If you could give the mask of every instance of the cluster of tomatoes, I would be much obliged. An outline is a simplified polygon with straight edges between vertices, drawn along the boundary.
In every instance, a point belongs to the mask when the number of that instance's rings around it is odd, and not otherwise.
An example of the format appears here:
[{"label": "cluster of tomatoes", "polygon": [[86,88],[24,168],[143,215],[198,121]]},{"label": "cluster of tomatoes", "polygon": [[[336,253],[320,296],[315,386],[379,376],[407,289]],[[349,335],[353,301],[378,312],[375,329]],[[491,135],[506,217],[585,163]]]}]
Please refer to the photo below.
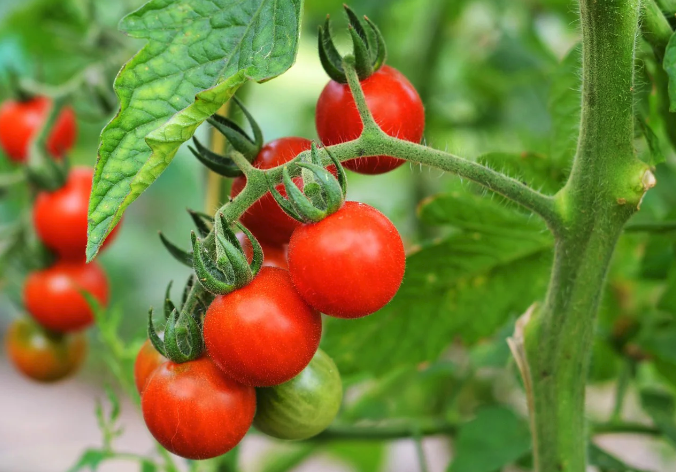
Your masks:
[{"label": "cluster of tomatoes", "polygon": [[[302,204],[293,212],[283,210],[279,198],[291,197],[288,183],[275,186],[275,195],[269,191],[242,215],[239,222],[253,234],[244,236],[236,247],[251,263],[254,246],[260,244],[264,257],[263,267],[244,285],[217,291],[220,282],[207,283],[195,266],[199,281],[214,296],[203,317],[201,331],[205,352],[194,360],[167,360],[147,341],[137,356],[135,368],[136,385],[141,394],[144,420],[151,433],[167,450],[189,459],[205,459],[226,453],[242,439],[252,425],[270,436],[283,439],[304,439],[320,433],[332,422],[340,407],[343,389],[336,365],[319,347],[322,330],[322,315],[346,319],[360,318],[378,311],[392,299],[402,282],[405,265],[404,245],[396,228],[382,213],[366,204],[344,200],[344,187],[337,206],[319,219],[303,218]],[[401,73],[383,64],[367,77],[360,78],[366,101],[375,120],[388,135],[415,142],[421,141],[424,125],[424,108],[416,91]],[[324,146],[337,144],[359,138],[363,126],[351,92],[345,81],[331,80],[322,92],[316,110],[317,131]],[[260,170],[285,165],[301,152],[311,150],[312,142],[301,137],[285,137],[261,146],[250,160]],[[344,167],[366,174],[384,173],[404,163],[386,155],[348,160]],[[233,181],[231,196],[236,197],[246,186],[246,177],[240,176]],[[212,257],[204,247],[194,244],[192,258]],[[299,176],[292,181],[298,190],[309,185]],[[337,165],[328,169],[335,176],[343,170]],[[213,269],[217,262],[205,264]]]},{"label": "cluster of tomatoes", "polygon": [[[97,263],[85,264],[85,250],[87,239],[87,216],[89,197],[92,188],[93,168],[79,167],[67,170],[62,158],[73,146],[76,136],[76,123],[74,110],[64,106],[56,119],[46,141],[46,149],[51,158],[60,162],[62,172],[68,172],[60,189],[38,190],[33,206],[33,228],[39,240],[52,254],[52,263],[47,267],[30,273],[25,281],[23,297],[26,311],[31,316],[15,320],[9,328],[6,339],[6,345],[10,358],[19,371],[35,380],[49,382],[61,379],[76,371],[86,354],[86,339],[81,331],[93,322],[93,313],[83,292],[87,292],[104,306],[108,299],[108,281],[102,268]],[[7,156],[18,164],[29,165],[30,146],[47,118],[52,101],[45,97],[34,97],[23,101],[7,100],[0,108],[0,145]]]}]

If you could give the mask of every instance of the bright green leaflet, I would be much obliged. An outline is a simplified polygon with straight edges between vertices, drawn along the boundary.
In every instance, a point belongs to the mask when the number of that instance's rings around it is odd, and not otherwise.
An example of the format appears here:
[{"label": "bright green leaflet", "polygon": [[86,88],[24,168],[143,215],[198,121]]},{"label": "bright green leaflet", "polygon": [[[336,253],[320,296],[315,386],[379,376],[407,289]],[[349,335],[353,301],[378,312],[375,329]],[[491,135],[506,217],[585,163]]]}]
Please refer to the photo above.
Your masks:
[{"label": "bright green leaflet", "polygon": [[[531,450],[531,442],[529,430],[527,423],[515,415],[511,410],[501,407],[490,407],[479,411],[476,418],[461,427],[455,444],[456,456],[448,470],[452,472],[491,472],[499,470],[517,460]],[[488,430],[492,434],[487,434]]]},{"label": "bright green leaflet", "polygon": [[218,110],[246,80],[264,81],[282,74],[293,64],[297,51],[301,18],[302,0],[244,0],[235,4],[227,0],[153,0],[121,20],[120,28],[133,37],[148,39],[148,44],[123,67],[114,84],[122,109],[102,132],[89,212],[87,260],[95,256],[105,237],[120,219],[125,209],[158,177],[171,161],[181,144],[189,139],[204,120]]},{"label": "bright green leaflet", "polygon": [[676,32],[671,37],[667,46],[663,63],[664,70],[666,71],[669,78],[668,88],[670,105],[669,110],[672,112],[676,112]]}]

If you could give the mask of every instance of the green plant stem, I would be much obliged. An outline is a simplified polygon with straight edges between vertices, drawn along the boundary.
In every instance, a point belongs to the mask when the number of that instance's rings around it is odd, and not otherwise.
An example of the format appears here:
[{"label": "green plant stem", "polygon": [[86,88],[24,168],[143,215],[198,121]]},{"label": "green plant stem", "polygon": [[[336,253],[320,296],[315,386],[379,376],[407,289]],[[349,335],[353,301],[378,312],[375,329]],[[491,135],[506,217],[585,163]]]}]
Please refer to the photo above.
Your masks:
[{"label": "green plant stem", "polygon": [[457,425],[442,420],[434,419],[416,419],[418,420],[399,421],[395,423],[389,424],[366,426],[334,425],[313,438],[314,441],[345,440],[357,440],[362,441],[375,440],[379,441],[400,439],[413,437],[417,435],[421,437],[433,435],[454,435],[457,431]]},{"label": "green plant stem", "polygon": [[534,450],[535,470],[539,472],[584,472],[586,468],[585,388],[591,352],[596,317],[608,267],[618,238],[626,221],[639,207],[645,191],[654,185],[654,177],[647,167],[636,158],[633,146],[633,121],[634,58],[640,6],[640,0],[580,0],[583,47],[583,98],[578,148],[570,177],[565,187],[556,197],[556,205],[565,224],[553,230],[556,238],[554,263],[548,290],[544,303],[532,311],[532,315],[523,319],[513,341],[521,342],[522,350],[514,349],[528,389]]},{"label": "green plant stem", "polygon": [[633,367],[633,360],[625,359],[622,365],[616,388],[615,401],[614,407],[611,416],[611,423],[617,423],[621,421],[623,405],[632,375]]},{"label": "green plant stem", "polygon": [[676,0],[657,0],[657,2],[660,8],[664,13],[665,15],[670,16],[674,16],[675,13],[676,15]]}]

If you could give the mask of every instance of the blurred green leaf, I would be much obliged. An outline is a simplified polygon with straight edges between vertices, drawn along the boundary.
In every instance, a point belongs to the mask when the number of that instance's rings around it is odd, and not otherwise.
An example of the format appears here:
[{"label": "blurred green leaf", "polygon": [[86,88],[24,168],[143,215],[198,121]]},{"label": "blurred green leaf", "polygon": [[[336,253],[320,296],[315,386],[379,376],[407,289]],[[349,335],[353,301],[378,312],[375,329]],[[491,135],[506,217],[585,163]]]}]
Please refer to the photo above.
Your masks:
[{"label": "blurred green leaf", "polygon": [[569,168],[576,151],[581,109],[581,49],[579,45],[573,48],[564,59],[557,69],[552,80],[549,99],[549,110],[552,121],[552,126],[550,146],[550,158],[565,170]]},{"label": "blurred green leaf", "polygon": [[81,456],[75,465],[68,470],[68,472],[77,472],[85,470],[95,471],[102,462],[112,457],[114,453],[96,449],[87,449]]},{"label": "blurred green leaf", "polygon": [[334,358],[344,374],[362,370],[382,373],[394,367],[435,359],[454,338],[458,337],[470,344],[492,334],[512,316],[520,315],[531,304],[542,296],[546,287],[552,243],[549,234],[538,231],[539,222],[484,198],[481,205],[473,197],[461,198],[455,195],[443,195],[425,203],[420,212],[424,220],[437,223],[446,222],[459,227],[473,228],[476,232],[463,232],[423,246],[409,254],[404,282],[392,302],[378,313],[347,323],[327,318],[323,346]]},{"label": "blurred green leaf", "polygon": [[649,471],[632,467],[603,450],[594,444],[590,444],[589,451],[589,461],[590,465],[594,466],[605,472],[649,472]]},{"label": "blurred green leaf", "polygon": [[649,389],[645,389],[640,392],[641,405],[643,409],[651,418],[655,425],[672,444],[676,448],[676,425],[674,422],[674,414],[676,411],[676,407],[674,399],[672,395],[663,391]]},{"label": "blurred green leaf", "polygon": [[669,78],[668,88],[670,104],[669,110],[672,112],[676,112],[676,32],[671,37],[665,51],[665,56],[663,62],[663,67]]},{"label": "blurred green leaf", "polygon": [[515,153],[491,153],[480,156],[476,161],[504,173],[546,193],[552,194],[559,190],[565,182],[565,178],[567,169],[560,167],[559,163],[554,161],[550,158],[541,154],[524,152],[519,154]]},{"label": "blurred green leaf", "polygon": [[640,129],[646,140],[650,153],[649,151],[650,158],[647,164],[654,166],[665,162],[666,160],[658,138],[655,133],[642,117],[638,117],[637,119]]},{"label": "blurred green leaf", "polygon": [[494,472],[516,461],[531,449],[531,442],[529,428],[526,422],[517,416],[510,410],[503,407],[493,407],[480,410],[474,419],[460,428],[455,445],[455,457],[448,470],[450,472]]},{"label": "blurred green leaf", "polygon": [[327,446],[327,452],[350,465],[355,472],[371,472],[380,470],[382,466],[385,455],[385,448],[383,443],[375,442],[333,442]]},{"label": "blurred green leaf", "polygon": [[115,81],[115,89],[121,103],[121,112],[103,129],[90,205],[87,256],[89,260],[95,256],[105,237],[119,221],[126,207],[154,182],[172,160],[180,145],[191,137],[199,125],[229,99],[246,80],[265,81],[282,74],[293,64],[297,53],[302,4],[302,0],[279,2],[268,0],[245,0],[235,4],[226,0],[152,0],[138,10],[122,19],[119,27],[133,37],[147,39],[148,43],[122,68]]},{"label": "blurred green leaf", "polygon": [[289,451],[272,452],[267,455],[265,463],[260,470],[263,472],[286,472],[291,470],[302,463],[311,456],[317,452],[318,448],[316,444],[308,443],[302,443],[294,446]]},{"label": "blurred green leaf", "polygon": [[673,236],[665,235],[652,235],[648,241],[641,263],[641,268],[640,276],[647,279],[660,280],[666,279],[675,259],[674,248],[675,241]]}]

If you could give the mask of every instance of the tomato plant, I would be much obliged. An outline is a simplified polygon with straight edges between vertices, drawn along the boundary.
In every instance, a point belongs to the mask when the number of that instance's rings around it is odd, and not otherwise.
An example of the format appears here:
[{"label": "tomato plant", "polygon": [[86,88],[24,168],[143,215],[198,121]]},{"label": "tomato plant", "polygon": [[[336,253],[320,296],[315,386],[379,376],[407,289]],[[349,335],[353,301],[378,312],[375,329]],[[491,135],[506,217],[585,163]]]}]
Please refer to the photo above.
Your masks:
[{"label": "tomato plant", "polygon": [[250,284],[231,293],[216,297],[207,310],[204,325],[204,336],[208,354],[225,373],[242,383],[255,386],[271,386],[290,380],[307,366],[318,347],[322,329],[320,314],[306,304],[296,292],[287,271],[265,266]]},{"label": "tomato plant", "polygon": [[253,388],[238,383],[225,376],[207,357],[181,364],[166,362],[159,366],[149,380],[142,394],[142,409],[145,422],[152,434],[165,448],[174,453],[190,459],[207,459],[226,453],[238,443],[246,433],[252,423],[255,410],[255,392]]},{"label": "tomato plant", "polygon": [[107,304],[109,294],[108,281],[104,272],[98,264],[86,264],[81,262],[60,261],[48,268],[30,273],[26,281],[23,294],[26,308],[29,314],[45,327],[57,332],[68,332],[78,330],[88,326],[94,321],[92,309],[81,292],[88,293],[101,304]]},{"label": "tomato plant", "polygon": [[14,320],[5,337],[5,344],[7,352],[15,367],[22,373],[32,379],[42,382],[52,382],[60,380],[75,372],[81,365],[87,350],[86,338],[80,333],[66,335],[50,332],[42,328],[36,323],[26,318]]},{"label": "tomato plant", "polygon": [[[351,470],[490,472],[508,470],[557,472],[672,471],[676,452],[668,450],[675,429],[676,387],[676,264],[676,150],[676,4],[671,0],[534,0],[526,3],[491,0],[365,0],[338,19],[339,3],[315,1],[128,0],[124,2],[11,0],[0,5],[0,60],[1,104],[11,95],[41,97],[48,103],[32,133],[12,133],[27,149],[23,166],[0,144],[0,313],[28,313],[52,341],[69,339],[95,319],[90,367],[97,375],[81,375],[72,386],[91,381],[113,385],[96,411],[103,444],[83,452],[72,471],[95,469],[103,462],[130,461],[149,471],[233,472],[253,467],[262,471],[291,470],[312,457]],[[103,258],[116,298],[105,308],[73,281],[66,296],[53,293],[67,284],[39,282],[65,265],[98,271],[91,263],[123,218],[131,233]],[[143,443],[144,454],[118,450],[120,428],[142,418],[120,414],[120,393],[139,399],[146,425],[161,444]],[[80,137],[70,150],[49,144],[62,114],[77,112]],[[224,383],[244,403],[235,414],[221,396]],[[96,159],[96,168],[75,192],[71,178]],[[33,400],[20,414],[46,417],[63,409],[37,412],[43,401]],[[29,456],[3,465],[12,470],[36,469]],[[9,448],[20,450],[21,427],[4,434]],[[58,389],[49,389],[49,403],[61,406]],[[621,443],[628,433],[642,438],[639,445]],[[256,408],[258,428],[245,435]],[[300,440],[278,448],[275,438]],[[193,460],[178,463],[168,450]]]},{"label": "tomato plant", "polygon": [[[9,158],[16,162],[23,162],[27,160],[29,147],[31,142],[46,120],[48,111],[52,104],[49,98],[42,96],[38,96],[25,100],[7,100],[0,105],[0,145]],[[47,139],[46,147],[51,156],[58,158],[63,157],[74,145],[77,134],[77,127],[75,114],[72,108],[66,106],[59,114]]]}]

